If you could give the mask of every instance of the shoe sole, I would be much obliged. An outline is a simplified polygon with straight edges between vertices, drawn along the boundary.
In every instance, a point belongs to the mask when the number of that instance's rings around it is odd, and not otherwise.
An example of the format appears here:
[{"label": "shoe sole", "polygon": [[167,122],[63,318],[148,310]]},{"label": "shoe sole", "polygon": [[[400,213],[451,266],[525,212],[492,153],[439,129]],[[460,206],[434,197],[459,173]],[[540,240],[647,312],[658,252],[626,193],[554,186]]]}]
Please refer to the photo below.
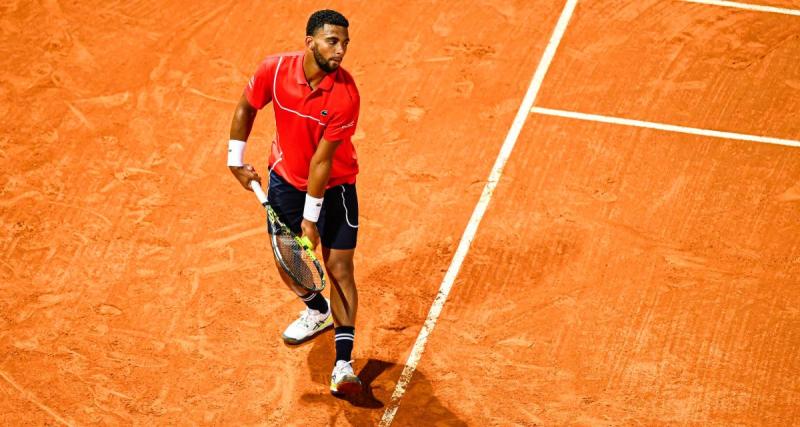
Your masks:
[{"label": "shoe sole", "polygon": [[335,396],[350,396],[360,394],[362,390],[362,384],[357,380],[353,381],[344,381],[337,386],[331,386],[331,393]]},{"label": "shoe sole", "polygon": [[282,335],[283,341],[287,344],[294,345],[298,345],[306,342],[314,338],[318,335],[333,327],[332,321],[331,324],[324,327],[313,334],[299,340]]}]

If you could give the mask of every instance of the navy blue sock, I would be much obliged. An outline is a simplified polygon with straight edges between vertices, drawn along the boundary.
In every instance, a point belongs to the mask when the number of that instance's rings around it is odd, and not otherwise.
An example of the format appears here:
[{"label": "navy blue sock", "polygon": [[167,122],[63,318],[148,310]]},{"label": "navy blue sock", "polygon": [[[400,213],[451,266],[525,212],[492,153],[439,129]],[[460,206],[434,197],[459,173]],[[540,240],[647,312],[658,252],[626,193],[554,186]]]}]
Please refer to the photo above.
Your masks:
[{"label": "navy blue sock", "polygon": [[354,326],[340,326],[335,328],[336,361],[342,360],[347,361],[351,361],[351,355],[354,343]]},{"label": "navy blue sock", "polygon": [[327,302],[321,293],[312,293],[300,297],[304,302],[309,309],[316,310],[322,313],[328,313],[328,304]]}]

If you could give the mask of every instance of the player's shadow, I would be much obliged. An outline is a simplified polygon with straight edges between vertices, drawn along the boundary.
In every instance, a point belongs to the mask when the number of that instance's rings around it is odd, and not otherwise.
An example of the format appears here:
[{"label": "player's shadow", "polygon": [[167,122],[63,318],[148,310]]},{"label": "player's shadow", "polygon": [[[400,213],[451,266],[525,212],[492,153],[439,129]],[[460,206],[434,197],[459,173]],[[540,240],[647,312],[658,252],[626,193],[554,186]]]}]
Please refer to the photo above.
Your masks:
[{"label": "player's shadow", "polygon": [[365,365],[361,368],[357,374],[362,383],[364,388],[360,394],[353,396],[336,397],[339,399],[346,401],[356,407],[374,409],[383,408],[384,404],[375,397],[372,385],[373,381],[385,371],[395,365],[394,363],[373,359],[368,359]]},{"label": "player's shadow", "polygon": [[[362,382],[363,390],[359,395],[338,398],[339,400],[346,401],[355,407],[371,409],[376,409],[384,407],[383,402],[374,397],[373,382],[382,374],[396,364],[374,359],[368,359],[358,371],[357,375]],[[324,384],[327,392],[329,384],[331,371],[335,357],[335,352],[330,333],[325,333],[317,337],[309,343],[312,347],[309,352],[308,364],[313,382]],[[308,394],[303,396],[303,400],[318,401],[320,396]],[[338,399],[332,395],[328,393],[321,395],[326,399]],[[353,365],[358,369],[362,361],[356,360]]]},{"label": "player's shadow", "polygon": [[[356,360],[354,366],[363,385],[362,393],[354,396],[336,398],[328,392],[331,371],[335,357],[335,352],[332,340],[327,333],[313,341],[308,357],[308,365],[313,382],[324,385],[321,393],[307,393],[300,398],[305,402],[325,404],[335,411],[338,406],[342,411],[334,417],[344,415],[352,425],[375,425],[382,415],[381,410],[390,399],[395,383],[399,378],[403,366],[390,362],[376,359]],[[402,404],[399,412],[413,412],[418,415],[420,410],[424,411],[426,423],[448,425],[467,425],[459,419],[435,397],[431,384],[421,372],[416,372],[413,380],[409,386],[406,397],[415,402],[404,411]],[[417,407],[417,403],[423,403],[424,408]]]}]

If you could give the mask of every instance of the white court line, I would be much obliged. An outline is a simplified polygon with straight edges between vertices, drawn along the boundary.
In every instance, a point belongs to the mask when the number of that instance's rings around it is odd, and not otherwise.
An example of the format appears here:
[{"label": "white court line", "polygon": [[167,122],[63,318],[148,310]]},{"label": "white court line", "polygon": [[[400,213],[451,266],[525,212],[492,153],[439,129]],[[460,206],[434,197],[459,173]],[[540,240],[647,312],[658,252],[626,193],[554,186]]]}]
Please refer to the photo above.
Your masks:
[{"label": "white court line", "polygon": [[736,8],[754,11],[763,12],[783,14],[787,15],[800,16],[800,10],[753,4],[730,1],[714,0],[682,0],[685,2],[695,3],[719,6]]},{"label": "white court line", "polygon": [[505,165],[515,145],[519,135],[533,105],[539,90],[576,6],[578,0],[567,0],[563,10],[534,74],[531,82],[490,173],[489,177],[465,230],[425,321],[404,367],[389,403],[379,426],[389,426],[392,422],[400,403],[424,350],[428,338],[433,330],[471,244],[502,174]]},{"label": "white court line", "polygon": [[703,136],[747,141],[795,147],[800,147],[800,141],[729,132],[704,129],[637,120],[592,114],[538,107],[532,107],[531,113],[589,121],[654,129]]}]

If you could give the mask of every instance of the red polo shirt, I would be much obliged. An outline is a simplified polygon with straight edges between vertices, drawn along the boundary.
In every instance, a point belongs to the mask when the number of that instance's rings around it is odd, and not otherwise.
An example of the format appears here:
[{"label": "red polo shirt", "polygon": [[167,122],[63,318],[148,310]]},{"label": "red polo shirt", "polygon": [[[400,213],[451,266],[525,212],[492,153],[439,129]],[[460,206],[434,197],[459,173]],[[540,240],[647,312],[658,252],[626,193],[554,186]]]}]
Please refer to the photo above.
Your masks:
[{"label": "red polo shirt", "polygon": [[325,76],[313,92],[305,78],[303,67],[304,52],[292,52],[268,57],[261,63],[245,90],[246,97],[253,108],[260,109],[272,101],[276,120],[277,133],[272,145],[269,164],[280,175],[299,190],[306,192],[310,161],[321,139],[332,141],[343,140],[335,152],[327,188],[346,183],[354,183],[358,172],[357,156],[351,138],[355,132],[360,106],[360,97],[352,76],[341,67]]}]

